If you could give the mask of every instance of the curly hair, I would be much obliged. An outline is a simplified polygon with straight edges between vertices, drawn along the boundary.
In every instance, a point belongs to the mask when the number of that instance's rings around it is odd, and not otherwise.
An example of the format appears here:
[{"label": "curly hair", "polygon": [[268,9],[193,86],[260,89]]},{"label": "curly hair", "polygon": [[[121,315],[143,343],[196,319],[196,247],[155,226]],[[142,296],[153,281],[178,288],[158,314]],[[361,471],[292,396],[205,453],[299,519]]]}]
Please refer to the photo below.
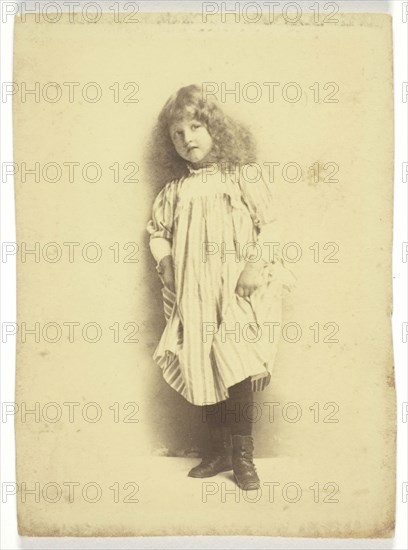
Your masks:
[{"label": "curly hair", "polygon": [[162,181],[162,183],[180,178],[188,173],[186,161],[180,157],[176,151],[170,136],[169,128],[172,123],[181,119],[187,114],[204,124],[212,138],[213,144],[212,156],[222,169],[228,170],[232,166],[256,162],[256,148],[253,136],[247,127],[241,123],[234,120],[222,111],[216,100],[212,98],[204,99],[201,87],[194,84],[181,88],[168,99],[161,111],[154,129],[149,147],[149,163],[152,169]]}]

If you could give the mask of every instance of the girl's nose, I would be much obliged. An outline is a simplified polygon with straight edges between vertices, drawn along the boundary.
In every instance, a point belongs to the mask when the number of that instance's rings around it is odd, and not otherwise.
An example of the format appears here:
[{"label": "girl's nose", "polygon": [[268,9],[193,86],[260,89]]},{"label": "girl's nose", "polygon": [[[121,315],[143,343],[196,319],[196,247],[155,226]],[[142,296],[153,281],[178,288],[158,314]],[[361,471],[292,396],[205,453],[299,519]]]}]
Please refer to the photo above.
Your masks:
[{"label": "girl's nose", "polygon": [[190,143],[192,140],[192,134],[190,130],[186,130],[184,134],[184,140],[186,144]]}]

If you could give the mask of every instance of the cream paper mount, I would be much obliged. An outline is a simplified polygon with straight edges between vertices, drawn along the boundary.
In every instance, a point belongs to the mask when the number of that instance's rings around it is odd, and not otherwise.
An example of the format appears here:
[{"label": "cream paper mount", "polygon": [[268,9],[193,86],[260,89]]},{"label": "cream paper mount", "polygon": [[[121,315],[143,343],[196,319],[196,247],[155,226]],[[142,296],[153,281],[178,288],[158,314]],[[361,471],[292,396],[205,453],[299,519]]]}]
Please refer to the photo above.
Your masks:
[{"label": "cream paper mount", "polygon": [[[19,534],[28,536],[252,535],[298,537],[393,537],[395,502],[395,397],[391,327],[391,269],[393,180],[393,102],[391,17],[378,14],[336,14],[337,23],[317,24],[311,15],[289,25],[280,17],[251,24],[213,16],[205,22],[200,14],[139,13],[135,25],[116,21],[112,12],[93,24],[66,16],[54,25],[34,18],[16,19],[14,53],[14,145],[17,240],[17,323],[16,433]],[[279,347],[269,386],[256,394],[255,461],[261,481],[260,491],[239,491],[229,471],[206,480],[186,477],[207,437],[199,407],[194,407],[167,384],[152,357],[165,325],[160,284],[149,249],[146,229],[154,199],[168,179],[152,158],[152,132],[161,108],[174,91],[193,83],[208,86],[224,109],[250,127],[258,144],[261,168],[275,167],[273,185],[287,253],[297,280],[297,289],[283,300],[282,319],[278,327]]]}]

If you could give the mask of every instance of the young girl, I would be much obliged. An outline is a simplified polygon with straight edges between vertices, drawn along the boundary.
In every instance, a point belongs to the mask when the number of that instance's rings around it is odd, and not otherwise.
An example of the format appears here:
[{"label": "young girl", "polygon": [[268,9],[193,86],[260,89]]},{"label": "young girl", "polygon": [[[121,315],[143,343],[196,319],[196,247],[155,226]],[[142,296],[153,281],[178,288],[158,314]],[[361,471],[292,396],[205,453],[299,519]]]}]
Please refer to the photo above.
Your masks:
[{"label": "young girl", "polygon": [[201,478],[213,476],[222,471],[232,470],[238,486],[245,490],[260,488],[260,482],[253,462],[252,413],[252,391],[262,391],[269,383],[276,350],[275,329],[280,320],[282,284],[291,286],[279,250],[274,207],[269,187],[259,173],[252,136],[247,129],[223,113],[216,101],[204,99],[199,86],[191,85],[181,89],[168,100],[159,117],[156,138],[162,140],[161,161],[174,165],[174,178],[164,186],[154,202],[152,217],[147,226],[150,237],[150,245],[163,285],[164,310],[167,323],[154,356],[167,383],[191,403],[202,407],[203,417],[208,424],[211,447],[202,460],[188,475]]}]

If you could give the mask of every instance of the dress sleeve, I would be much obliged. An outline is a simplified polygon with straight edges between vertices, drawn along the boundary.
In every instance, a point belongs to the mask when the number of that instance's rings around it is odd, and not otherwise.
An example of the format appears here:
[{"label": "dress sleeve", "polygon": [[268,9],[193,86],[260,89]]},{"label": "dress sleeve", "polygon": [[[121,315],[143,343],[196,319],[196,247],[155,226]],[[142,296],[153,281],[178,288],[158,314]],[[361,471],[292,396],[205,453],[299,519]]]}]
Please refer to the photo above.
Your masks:
[{"label": "dress sleeve", "polygon": [[169,182],[160,192],[153,203],[152,212],[152,216],[147,225],[146,229],[150,235],[150,239],[149,243],[152,254],[158,265],[162,258],[172,253],[172,239],[174,215],[176,195],[176,187],[174,182]]},{"label": "dress sleeve", "polygon": [[263,260],[264,264],[275,264],[278,271],[278,275],[286,289],[290,291],[296,286],[296,277],[286,264],[283,257],[282,252],[283,243],[282,238],[283,236],[276,205],[273,195],[271,185],[263,176],[259,166],[244,165],[240,171],[239,182],[242,198],[248,209],[257,232],[257,241],[258,249],[254,257]]}]

